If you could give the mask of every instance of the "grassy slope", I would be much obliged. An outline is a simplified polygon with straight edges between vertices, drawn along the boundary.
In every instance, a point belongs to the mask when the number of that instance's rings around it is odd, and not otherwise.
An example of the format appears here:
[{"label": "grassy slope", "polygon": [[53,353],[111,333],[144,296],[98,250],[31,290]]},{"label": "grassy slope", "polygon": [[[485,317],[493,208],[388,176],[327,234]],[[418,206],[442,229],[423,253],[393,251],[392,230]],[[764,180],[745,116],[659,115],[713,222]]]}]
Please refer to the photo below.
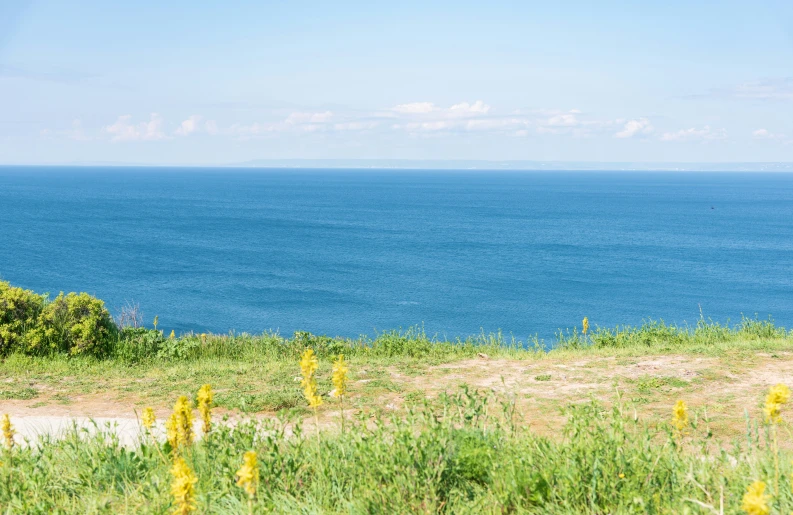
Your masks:
[{"label": "grassy slope", "polygon": [[[571,332],[555,351],[528,350],[496,339],[464,343],[434,342],[420,334],[386,335],[372,342],[334,340],[302,335],[287,340],[271,336],[186,336],[170,344],[185,347],[182,358],[149,357],[142,360],[7,356],[0,367],[0,407],[14,416],[62,411],[115,416],[150,404],[164,417],[178,394],[193,394],[202,383],[211,383],[216,391],[216,418],[222,414],[277,413],[291,420],[287,426],[245,427],[234,432],[223,428],[183,453],[198,477],[197,504],[212,513],[245,513],[248,504],[232,480],[245,450],[256,449],[262,464],[262,484],[255,511],[357,513],[431,512],[478,513],[511,511],[535,513],[705,513],[717,510],[723,494],[726,513],[737,513],[745,487],[756,478],[776,485],[772,438],[759,421],[763,398],[769,384],[793,381],[793,335],[766,325],[745,325],[729,329],[706,323],[688,331],[652,323],[640,329],[596,332],[585,339]],[[160,512],[171,509],[168,449],[147,444],[131,452],[116,445],[111,437],[87,438],[76,435],[32,449],[5,452],[0,460],[0,504],[14,512]],[[325,431],[300,436],[299,428],[314,421],[299,395],[297,355],[309,345],[320,353],[320,392],[329,392],[330,358],[340,351],[349,357],[351,382],[349,404],[355,409],[346,433],[339,434],[337,405],[328,398],[317,415]],[[792,456],[784,449],[780,458],[780,493],[771,501],[781,514],[793,509],[793,495],[787,480]],[[681,438],[669,429],[670,408],[678,397],[687,400],[694,423]],[[790,447],[786,424],[780,430],[782,449]],[[744,409],[753,420],[748,437]],[[278,436],[285,429],[297,437]]]},{"label": "grassy slope", "polygon": [[[755,410],[769,381],[784,381],[786,372],[793,368],[793,335],[764,323],[729,328],[705,323],[693,329],[672,328],[661,324],[648,324],[640,328],[596,331],[585,340],[573,331],[556,349],[547,352],[495,336],[462,342],[437,342],[416,331],[405,334],[388,333],[373,341],[334,340],[304,335],[288,339],[272,336],[186,336],[181,339],[189,350],[183,358],[146,358],[134,363],[120,358],[99,360],[88,358],[9,356],[0,365],[0,406],[21,415],[65,413],[95,416],[128,416],[146,406],[153,406],[160,417],[166,417],[177,395],[194,392],[205,382],[214,385],[216,406],[225,414],[267,413],[303,417],[309,415],[296,382],[298,354],[309,345],[320,353],[319,392],[330,392],[330,360],[342,351],[350,364],[351,387],[350,405],[366,413],[403,412],[407,404],[467,385],[473,388],[516,394],[521,414],[544,413],[531,422],[538,430],[555,432],[563,420],[558,410],[565,405],[591,397],[608,402],[617,391],[645,415],[663,419],[677,397],[708,411],[727,438],[742,432],[744,407]],[[334,411],[326,406],[321,411],[321,423],[332,424]]]}]

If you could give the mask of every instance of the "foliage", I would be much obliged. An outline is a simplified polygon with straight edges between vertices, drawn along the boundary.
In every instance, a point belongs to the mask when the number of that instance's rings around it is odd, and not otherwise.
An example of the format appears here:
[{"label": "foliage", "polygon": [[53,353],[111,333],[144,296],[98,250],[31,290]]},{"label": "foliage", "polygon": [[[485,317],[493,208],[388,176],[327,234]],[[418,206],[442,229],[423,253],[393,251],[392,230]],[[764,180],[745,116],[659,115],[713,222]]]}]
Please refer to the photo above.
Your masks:
[{"label": "foliage", "polygon": [[695,326],[668,324],[661,320],[647,320],[640,326],[618,326],[614,328],[606,328],[598,327],[588,335],[575,329],[571,332],[564,333],[560,331],[557,336],[557,348],[576,349],[588,347],[601,348],[641,348],[672,349],[687,346],[709,346],[721,343],[740,341],[775,340],[790,338],[790,334],[783,328],[775,325],[772,319],[764,320],[744,316],[737,325],[722,324],[701,318]]},{"label": "foliage", "polygon": [[[122,445],[112,430],[71,430],[57,439],[45,436],[32,445],[6,450],[0,466],[0,504],[13,513],[120,513],[159,513],[196,508],[198,512],[227,513],[259,512],[294,513],[603,513],[740,513],[740,507],[767,503],[775,513],[788,513],[793,507],[793,494],[787,480],[780,481],[778,495],[764,494],[758,484],[775,485],[774,468],[777,452],[760,432],[749,431],[746,441],[722,448],[711,441],[706,419],[693,418],[689,432],[681,433],[670,424],[646,424],[617,398],[610,408],[592,401],[568,406],[564,433],[551,439],[526,430],[526,421],[510,420],[509,400],[465,389],[410,410],[404,418],[359,416],[348,431],[324,430],[321,440],[303,432],[300,421],[272,420],[219,424],[202,439],[183,446],[178,457],[167,458],[168,445],[155,430],[131,448]],[[779,461],[783,479],[791,472],[791,453],[782,450]],[[487,408],[501,403],[502,410]]]},{"label": "foliage", "polygon": [[158,355],[166,341],[161,331],[154,330],[143,327],[134,327],[128,326],[122,328],[119,333],[119,337],[113,349],[113,356],[123,361],[131,363],[139,363]]},{"label": "foliage", "polygon": [[19,352],[29,354],[45,354],[55,352],[61,352],[73,355],[84,355],[100,357],[106,355],[117,337],[117,330],[112,318],[101,300],[84,293],[59,294],[54,300],[49,301],[46,295],[39,295],[27,290],[10,286],[7,282],[0,282],[0,353],[6,355],[12,352]]},{"label": "foliage", "polygon": [[104,302],[86,293],[73,293],[65,294],[61,293],[52,301],[45,305],[40,318],[40,326],[43,330],[44,337],[43,341],[48,349],[55,351],[66,352],[72,355],[87,355],[100,357],[106,355],[117,337],[117,328],[109,312],[104,306]]},{"label": "foliage", "polygon": [[25,352],[35,348],[41,337],[40,331],[38,327],[39,317],[44,307],[46,296],[39,295],[29,290],[11,286],[8,282],[0,281],[0,354],[7,354],[13,351]]},{"label": "foliage", "polygon": [[152,361],[181,361],[219,358],[250,361],[298,360],[306,349],[311,349],[320,360],[339,356],[391,359],[406,358],[438,362],[451,359],[472,358],[483,355],[495,357],[525,357],[553,351],[575,351],[585,349],[707,349],[734,342],[793,342],[793,334],[767,320],[743,317],[735,326],[700,319],[695,326],[667,324],[663,321],[648,320],[639,326],[590,327],[589,319],[585,317],[586,332],[578,328],[558,332],[556,342],[544,342],[534,337],[522,341],[499,333],[483,334],[450,340],[427,335],[421,327],[384,332],[372,337],[347,338],[318,335],[303,331],[296,332],[290,337],[272,333],[254,335],[245,333],[213,334],[184,333],[166,338],[163,330],[127,325],[117,328],[101,300],[84,293],[61,294],[51,302],[44,296],[0,282],[0,353],[46,354],[59,353],[118,359],[126,363],[142,363]]}]

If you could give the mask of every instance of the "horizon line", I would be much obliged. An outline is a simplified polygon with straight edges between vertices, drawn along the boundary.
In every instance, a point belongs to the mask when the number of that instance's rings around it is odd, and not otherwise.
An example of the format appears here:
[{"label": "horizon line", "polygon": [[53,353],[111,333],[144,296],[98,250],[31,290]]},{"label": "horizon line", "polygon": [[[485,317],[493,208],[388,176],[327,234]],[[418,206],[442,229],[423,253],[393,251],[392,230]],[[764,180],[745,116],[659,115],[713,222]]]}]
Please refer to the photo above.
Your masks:
[{"label": "horizon line", "polygon": [[185,168],[268,169],[328,169],[371,170],[484,171],[660,171],[757,172],[793,172],[793,162],[773,161],[688,162],[684,161],[653,162],[635,161],[573,161],[541,160],[431,159],[370,159],[362,158],[344,159],[256,159],[238,162],[210,164],[204,163],[139,163],[106,161],[80,161],[49,163],[0,163],[0,168],[16,167],[69,168]]}]

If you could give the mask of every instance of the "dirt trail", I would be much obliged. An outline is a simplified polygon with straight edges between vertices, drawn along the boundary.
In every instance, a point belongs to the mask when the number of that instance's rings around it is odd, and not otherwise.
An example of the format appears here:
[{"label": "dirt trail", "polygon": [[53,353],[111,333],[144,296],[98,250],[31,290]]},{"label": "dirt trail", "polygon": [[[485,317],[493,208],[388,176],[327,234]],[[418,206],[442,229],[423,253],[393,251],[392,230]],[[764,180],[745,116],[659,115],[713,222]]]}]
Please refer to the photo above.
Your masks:
[{"label": "dirt trail", "polygon": [[[372,381],[362,369],[351,386],[351,406],[358,402],[359,409],[398,411],[409,403],[466,385],[470,388],[515,395],[519,412],[529,426],[543,432],[556,432],[563,420],[560,409],[564,405],[593,398],[608,404],[615,401],[618,393],[622,401],[634,407],[641,416],[657,420],[668,419],[671,407],[677,399],[683,399],[698,416],[708,415],[710,425],[724,437],[740,435],[745,429],[744,409],[757,418],[767,387],[779,383],[793,385],[793,352],[746,354],[727,357],[676,355],[632,357],[616,357],[548,358],[532,360],[492,359],[484,357],[434,366],[417,366],[407,367],[366,365],[370,373],[377,372],[380,381],[386,380],[391,387],[388,392],[375,394],[366,390]],[[119,425],[127,435],[137,431],[137,415],[146,399],[137,398],[134,393],[105,392],[70,396],[67,403],[42,402],[38,399],[20,400],[0,400],[0,413],[10,413],[24,434],[55,433],[73,418],[83,423],[89,418],[101,418]],[[336,424],[337,415],[332,407],[327,406],[320,419],[322,425]],[[156,413],[161,420],[168,416],[167,406],[162,406]],[[263,412],[254,416],[267,417],[275,414]],[[57,397],[58,392],[49,391],[50,400]],[[217,415],[230,413],[219,409]],[[307,426],[313,425],[307,417]]]}]

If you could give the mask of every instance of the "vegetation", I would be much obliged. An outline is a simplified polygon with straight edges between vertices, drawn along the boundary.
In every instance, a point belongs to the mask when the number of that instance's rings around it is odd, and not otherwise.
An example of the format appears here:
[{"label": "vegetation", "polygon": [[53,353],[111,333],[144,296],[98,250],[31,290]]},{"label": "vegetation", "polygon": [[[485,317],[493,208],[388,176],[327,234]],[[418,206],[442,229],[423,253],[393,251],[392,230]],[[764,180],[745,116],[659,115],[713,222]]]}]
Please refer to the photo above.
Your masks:
[{"label": "vegetation", "polygon": [[524,341],[498,334],[480,335],[452,341],[429,337],[419,328],[381,333],[374,338],[363,336],[356,339],[322,336],[300,331],[289,337],[273,333],[257,335],[231,333],[227,335],[186,333],[178,336],[172,331],[168,337],[155,327],[146,329],[135,316],[123,315],[115,322],[101,300],[84,293],[59,294],[55,299],[0,282],[0,355],[21,354],[37,356],[59,354],[121,360],[127,363],[162,360],[191,360],[211,357],[237,359],[296,359],[309,347],[322,359],[342,354],[352,357],[453,359],[486,355],[517,357],[551,351],[587,349],[650,349],[673,350],[714,347],[724,344],[756,341],[793,343],[793,333],[775,325],[772,320],[743,317],[734,327],[702,319],[693,327],[676,325],[650,320],[638,327],[590,328],[588,318],[583,318],[582,329],[558,333],[556,342],[547,343],[535,338]]},{"label": "vegetation", "polygon": [[[735,370],[755,366],[765,370],[793,350],[793,334],[767,320],[745,318],[733,326],[702,320],[690,328],[652,320],[638,327],[598,328],[583,320],[580,328],[560,333],[555,344],[486,335],[452,341],[433,338],[416,328],[353,339],[319,336],[299,331],[289,338],[276,334],[177,334],[140,326],[135,315],[114,323],[101,301],[84,294],[62,294],[54,299],[0,283],[0,400],[31,409],[49,402],[68,403],[76,396],[95,395],[111,400],[133,398],[142,416],[142,430],[137,444],[125,445],[111,427],[73,430],[23,443],[14,433],[14,411],[0,425],[5,445],[0,455],[0,508],[9,513],[561,513],[791,513],[793,457],[787,413],[790,392],[783,384],[727,402],[721,397]],[[606,376],[605,370],[639,365],[638,357],[676,354],[711,360],[721,368],[701,367],[695,376],[637,373],[620,377]],[[476,389],[446,376],[461,359],[480,364],[495,362],[503,381],[499,388]],[[575,381],[595,383],[607,396],[572,393],[546,403],[515,386],[515,375],[549,393]],[[156,418],[163,406],[174,406],[171,416]],[[505,383],[508,363],[525,363],[512,371]],[[385,407],[399,397],[400,407]]]},{"label": "vegetation", "polygon": [[670,409],[668,423],[649,425],[618,398],[610,409],[591,401],[566,407],[567,420],[561,438],[537,436],[516,416],[512,398],[464,390],[413,406],[404,417],[351,418],[345,428],[306,434],[299,421],[274,420],[211,424],[211,430],[198,440],[187,437],[184,395],[174,408],[175,427],[168,427],[166,438],[149,420],[137,446],[123,447],[112,430],[98,428],[92,432],[73,430],[57,439],[46,437],[25,447],[13,442],[13,419],[2,422],[6,445],[0,467],[0,502],[8,513],[166,513],[298,513],[741,513],[758,514],[789,513],[793,505],[790,477],[792,454],[778,449],[776,434],[790,391],[778,385],[766,399],[767,419],[747,421],[745,438],[730,447],[714,447],[708,419],[681,403]]},{"label": "vegetation", "polygon": [[114,343],[118,341],[116,326],[102,301],[84,293],[60,294],[51,302],[46,295],[39,295],[27,290],[11,286],[6,282],[0,282],[0,353],[7,354],[15,352],[34,355],[58,352],[74,355],[104,356],[109,353]]}]

